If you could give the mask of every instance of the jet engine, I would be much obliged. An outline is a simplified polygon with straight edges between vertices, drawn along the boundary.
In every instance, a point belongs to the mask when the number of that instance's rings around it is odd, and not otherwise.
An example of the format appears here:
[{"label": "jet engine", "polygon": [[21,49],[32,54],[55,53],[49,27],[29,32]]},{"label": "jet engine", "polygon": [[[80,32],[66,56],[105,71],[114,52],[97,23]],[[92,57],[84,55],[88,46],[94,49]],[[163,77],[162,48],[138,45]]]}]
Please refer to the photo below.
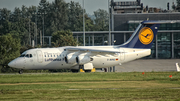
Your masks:
[{"label": "jet engine", "polygon": [[87,63],[94,60],[93,59],[93,58],[88,57],[90,56],[82,55],[78,55],[80,56],[76,57],[76,62],[80,65],[86,64]]},{"label": "jet engine", "polygon": [[76,59],[77,55],[74,54],[76,53],[72,53],[68,54],[65,58],[65,62],[69,64],[71,64],[76,63]]}]

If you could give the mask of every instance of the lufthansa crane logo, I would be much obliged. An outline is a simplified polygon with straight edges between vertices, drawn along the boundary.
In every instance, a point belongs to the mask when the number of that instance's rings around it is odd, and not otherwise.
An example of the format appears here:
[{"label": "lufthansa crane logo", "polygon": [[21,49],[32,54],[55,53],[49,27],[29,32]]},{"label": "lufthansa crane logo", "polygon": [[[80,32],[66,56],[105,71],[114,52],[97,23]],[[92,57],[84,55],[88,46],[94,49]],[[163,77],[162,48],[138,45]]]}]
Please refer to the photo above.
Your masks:
[{"label": "lufthansa crane logo", "polygon": [[145,27],[143,28],[142,28],[139,34],[139,39],[141,42],[142,43],[146,45],[150,44],[153,40],[154,36],[153,32],[150,28],[146,27]]}]

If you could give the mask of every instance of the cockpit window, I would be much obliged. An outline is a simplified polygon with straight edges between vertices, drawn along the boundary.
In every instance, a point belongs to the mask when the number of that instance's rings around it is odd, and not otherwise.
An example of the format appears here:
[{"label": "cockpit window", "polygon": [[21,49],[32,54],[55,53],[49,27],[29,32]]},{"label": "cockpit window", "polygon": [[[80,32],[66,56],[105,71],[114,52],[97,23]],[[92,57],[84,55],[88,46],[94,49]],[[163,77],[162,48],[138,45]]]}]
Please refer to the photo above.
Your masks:
[{"label": "cockpit window", "polygon": [[21,54],[20,58],[21,57],[24,57],[25,55],[26,54]]},{"label": "cockpit window", "polygon": [[27,55],[24,57],[28,57],[29,59],[29,54],[25,54]]}]

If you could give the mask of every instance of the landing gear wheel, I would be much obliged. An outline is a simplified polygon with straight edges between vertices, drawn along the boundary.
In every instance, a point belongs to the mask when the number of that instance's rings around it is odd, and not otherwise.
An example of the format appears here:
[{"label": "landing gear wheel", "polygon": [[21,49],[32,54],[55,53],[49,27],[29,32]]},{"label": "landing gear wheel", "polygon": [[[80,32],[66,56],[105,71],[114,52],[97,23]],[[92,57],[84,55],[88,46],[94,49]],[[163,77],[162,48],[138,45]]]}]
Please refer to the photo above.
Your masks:
[{"label": "landing gear wheel", "polygon": [[19,74],[22,74],[23,72],[22,68],[20,71],[19,69]]}]

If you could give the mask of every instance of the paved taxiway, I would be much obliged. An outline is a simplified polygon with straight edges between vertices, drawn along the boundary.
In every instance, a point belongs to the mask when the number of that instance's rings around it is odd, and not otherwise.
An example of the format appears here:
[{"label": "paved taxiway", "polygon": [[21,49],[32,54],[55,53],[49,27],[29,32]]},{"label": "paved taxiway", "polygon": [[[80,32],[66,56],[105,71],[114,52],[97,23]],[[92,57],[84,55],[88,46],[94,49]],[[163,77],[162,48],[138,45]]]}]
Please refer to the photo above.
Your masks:
[{"label": "paved taxiway", "polygon": [[176,70],[176,66],[175,64],[179,62],[180,65],[180,59],[140,59],[138,60],[133,61],[120,65],[122,66],[116,66],[115,70],[117,71],[115,72],[153,72],[151,71],[158,72],[167,72],[178,71]]}]

